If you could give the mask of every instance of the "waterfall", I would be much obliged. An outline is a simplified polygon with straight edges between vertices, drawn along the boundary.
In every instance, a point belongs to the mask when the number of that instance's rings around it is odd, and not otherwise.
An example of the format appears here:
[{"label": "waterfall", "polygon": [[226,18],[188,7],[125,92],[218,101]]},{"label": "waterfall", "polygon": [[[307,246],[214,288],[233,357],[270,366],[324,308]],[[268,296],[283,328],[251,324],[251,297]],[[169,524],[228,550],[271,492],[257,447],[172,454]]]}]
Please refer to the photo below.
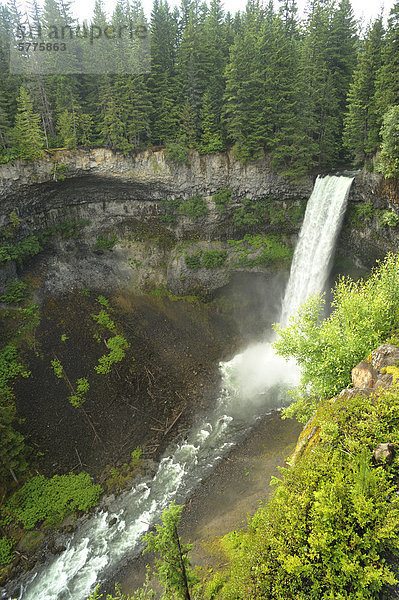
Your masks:
[{"label": "waterfall", "polygon": [[[107,570],[114,568],[123,558],[140,551],[140,539],[150,523],[158,519],[163,511],[174,499],[182,503],[205,476],[210,473],[214,466],[250,429],[258,418],[284,405],[286,385],[297,385],[298,374],[295,364],[288,364],[274,353],[269,341],[252,346],[226,363],[221,363],[222,389],[214,409],[205,418],[199,419],[185,440],[168,448],[153,479],[143,480],[109,504],[107,511],[100,511],[82,525],[66,542],[66,551],[53,558],[37,572],[29,575],[19,594],[19,600],[83,600],[92,592],[96,582],[107,576]],[[327,278],[332,255],[344,212],[345,204],[353,177],[328,176],[317,180],[309,202],[294,257],[282,311],[282,323],[286,320],[310,294],[323,288]],[[116,516],[117,524],[110,528],[108,522]]]},{"label": "waterfall", "polygon": [[286,324],[289,316],[296,313],[301,304],[312,294],[323,290],[328,277],[336,241],[340,231],[350,189],[354,176],[332,176],[318,177],[307,205],[305,216],[291,266],[291,271],[283,302],[280,323]]}]

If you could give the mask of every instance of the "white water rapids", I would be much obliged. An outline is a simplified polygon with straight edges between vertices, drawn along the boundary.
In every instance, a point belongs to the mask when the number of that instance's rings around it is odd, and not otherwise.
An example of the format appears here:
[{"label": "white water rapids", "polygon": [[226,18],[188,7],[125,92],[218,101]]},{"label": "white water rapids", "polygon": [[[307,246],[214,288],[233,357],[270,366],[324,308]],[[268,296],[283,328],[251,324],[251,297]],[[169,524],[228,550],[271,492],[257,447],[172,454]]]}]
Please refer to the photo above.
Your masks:
[{"label": "white water rapids", "polygon": [[[269,341],[251,346],[244,352],[235,356],[231,361],[221,364],[222,389],[214,410],[193,427],[186,440],[168,449],[153,479],[140,483],[113,501],[107,512],[100,512],[85,522],[70,538],[63,553],[54,558],[35,573],[20,591],[19,600],[84,600],[103,577],[125,557],[139,551],[141,535],[160,517],[162,511],[175,499],[181,503],[231,447],[237,443],[259,417],[283,406],[286,401],[285,388],[297,384],[298,374],[295,364],[289,365],[274,354]],[[281,320],[285,324],[288,318],[311,293],[322,290],[327,278],[331,259],[344,212],[347,197],[353,177],[326,176],[317,180],[309,202],[294,257],[283,305]],[[117,517],[117,524],[110,528],[108,524],[112,517]]]}]

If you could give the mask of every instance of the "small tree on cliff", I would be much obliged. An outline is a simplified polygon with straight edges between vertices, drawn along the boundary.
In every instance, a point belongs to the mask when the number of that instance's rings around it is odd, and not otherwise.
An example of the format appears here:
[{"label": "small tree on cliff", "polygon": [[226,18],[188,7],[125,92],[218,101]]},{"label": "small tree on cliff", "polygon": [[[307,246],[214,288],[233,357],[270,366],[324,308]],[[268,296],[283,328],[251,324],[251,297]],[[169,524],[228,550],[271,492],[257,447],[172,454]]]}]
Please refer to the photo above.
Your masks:
[{"label": "small tree on cliff", "polygon": [[34,111],[32,98],[22,85],[20,89],[20,94],[17,100],[18,111],[15,122],[14,133],[14,137],[20,158],[31,159],[39,158],[42,154],[42,150],[44,143],[44,135],[40,123],[40,116]]},{"label": "small tree on cliff", "polygon": [[190,569],[190,562],[188,557],[188,553],[192,547],[190,544],[182,544],[178,534],[177,528],[180,522],[183,506],[176,505],[172,503],[169,509],[165,510],[162,515],[162,524],[155,525],[155,532],[147,533],[144,538],[148,545],[142,554],[152,551],[160,555],[161,560],[157,560],[157,570],[156,575],[159,580],[165,587],[165,593],[171,592],[175,592],[179,598],[186,600],[191,600],[189,589],[198,581],[196,577]]}]

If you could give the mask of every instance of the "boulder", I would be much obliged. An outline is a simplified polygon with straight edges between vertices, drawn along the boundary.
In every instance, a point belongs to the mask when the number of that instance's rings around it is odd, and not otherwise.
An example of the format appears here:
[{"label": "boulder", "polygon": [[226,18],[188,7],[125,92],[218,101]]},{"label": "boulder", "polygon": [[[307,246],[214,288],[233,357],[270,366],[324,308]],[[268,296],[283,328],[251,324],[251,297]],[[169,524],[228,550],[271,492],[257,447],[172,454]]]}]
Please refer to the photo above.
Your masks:
[{"label": "boulder", "polygon": [[393,366],[399,364],[399,348],[391,344],[383,344],[371,353],[371,364],[376,370],[380,372],[382,368],[389,366]]},{"label": "boulder", "polygon": [[378,374],[377,370],[369,363],[365,361],[362,361],[352,369],[352,383],[355,388],[372,388],[377,380]]},{"label": "boulder", "polygon": [[392,445],[388,443],[382,443],[373,451],[373,458],[376,463],[380,463],[385,462],[389,464],[391,463],[394,457],[394,449]]}]

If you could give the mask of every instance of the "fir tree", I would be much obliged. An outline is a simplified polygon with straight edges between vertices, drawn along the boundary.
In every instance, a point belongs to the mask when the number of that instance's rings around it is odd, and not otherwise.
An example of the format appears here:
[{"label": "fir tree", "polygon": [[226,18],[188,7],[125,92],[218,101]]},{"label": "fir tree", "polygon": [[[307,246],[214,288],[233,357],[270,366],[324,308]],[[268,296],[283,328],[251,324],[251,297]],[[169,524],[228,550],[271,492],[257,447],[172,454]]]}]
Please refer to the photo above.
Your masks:
[{"label": "fir tree", "polygon": [[22,158],[29,159],[39,158],[42,154],[42,150],[44,143],[44,136],[40,124],[40,116],[34,111],[32,99],[25,88],[21,85],[20,94],[17,100],[18,110],[13,135],[19,154]]},{"label": "fir tree", "polygon": [[381,16],[369,28],[361,51],[358,58],[358,63],[348,95],[348,111],[345,117],[344,128],[344,143],[354,158],[356,163],[360,164],[373,155],[379,146],[379,121],[376,104],[376,78],[381,65],[381,57],[382,41],[384,33]]},{"label": "fir tree", "polygon": [[390,107],[399,103],[399,1],[396,1],[390,12],[390,16],[388,20],[388,27],[384,42],[382,54],[382,65],[378,74],[378,78],[376,86],[376,102],[381,124],[383,116]]}]

